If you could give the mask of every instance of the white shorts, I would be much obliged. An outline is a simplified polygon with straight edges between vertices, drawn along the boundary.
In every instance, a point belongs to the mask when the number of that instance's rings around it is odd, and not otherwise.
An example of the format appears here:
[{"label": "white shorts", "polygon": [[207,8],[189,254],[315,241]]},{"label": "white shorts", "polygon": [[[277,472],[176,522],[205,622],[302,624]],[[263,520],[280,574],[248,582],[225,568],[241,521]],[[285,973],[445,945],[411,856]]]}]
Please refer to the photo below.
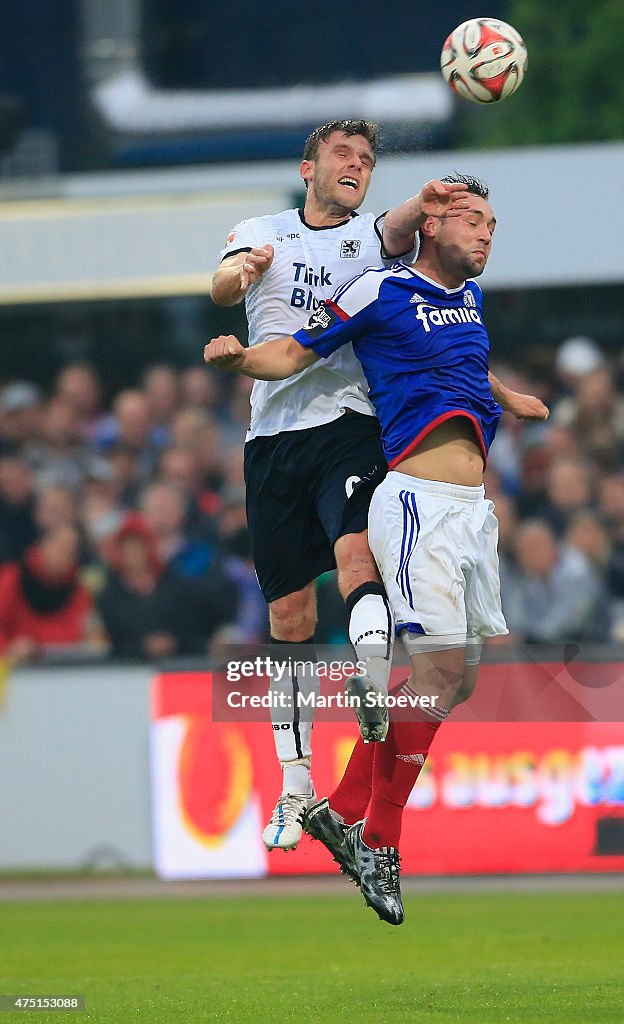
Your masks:
[{"label": "white shorts", "polygon": [[501,606],[497,548],[498,526],[493,503],[484,497],[484,487],[467,487],[415,478],[392,470],[374,492],[369,513],[369,543],[386,588],[397,631],[411,654],[429,648],[468,643],[472,646],[489,637],[508,633]]}]

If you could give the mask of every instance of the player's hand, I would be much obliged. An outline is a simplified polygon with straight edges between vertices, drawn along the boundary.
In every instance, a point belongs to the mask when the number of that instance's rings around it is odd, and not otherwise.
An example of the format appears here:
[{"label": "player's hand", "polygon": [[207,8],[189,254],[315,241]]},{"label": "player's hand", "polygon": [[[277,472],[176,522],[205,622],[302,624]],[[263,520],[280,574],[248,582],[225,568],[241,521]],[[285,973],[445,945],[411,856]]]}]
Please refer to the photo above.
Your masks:
[{"label": "player's hand", "polygon": [[242,294],[246,294],[250,285],[256,283],[270,267],[274,257],[274,249],[272,245],[268,244],[263,247],[252,248],[250,252],[245,254],[243,263],[240,268],[240,288]]},{"label": "player's hand", "polygon": [[419,201],[422,214],[425,217],[431,216],[436,217],[457,217],[470,207],[469,194],[466,187],[463,183],[444,183],[438,180],[431,180],[423,186],[417,197]]},{"label": "player's hand", "polygon": [[504,408],[518,419],[544,421],[548,418],[550,410],[538,397],[528,394],[523,394],[512,391],[508,391],[505,402]]},{"label": "player's hand", "polygon": [[234,371],[242,367],[245,359],[246,350],[234,335],[220,336],[211,340],[204,348],[204,362],[219,367],[220,369]]}]

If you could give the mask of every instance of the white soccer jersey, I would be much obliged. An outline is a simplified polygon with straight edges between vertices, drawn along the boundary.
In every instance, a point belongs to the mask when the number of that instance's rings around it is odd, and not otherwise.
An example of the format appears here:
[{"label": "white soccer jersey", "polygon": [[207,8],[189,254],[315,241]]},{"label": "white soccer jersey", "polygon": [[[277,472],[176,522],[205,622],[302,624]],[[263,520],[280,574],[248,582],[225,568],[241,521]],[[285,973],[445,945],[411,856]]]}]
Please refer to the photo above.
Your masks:
[{"label": "white soccer jersey", "polygon": [[[220,258],[270,243],[275,249],[273,264],[257,283],[250,286],[245,300],[250,345],[295,333],[305,323],[320,300],[330,298],[336,288],[369,267],[382,265],[381,245],[373,214],[359,215],[336,227],[314,228],[306,226],[298,209],[292,209],[276,215],[253,218],[241,222],[232,230]],[[252,412],[248,438],[317,426],[337,419],[347,408],[368,415],[374,415],[363,370],[349,343],[326,360],[321,360],[293,377],[283,381],[254,381],[251,399]]]}]

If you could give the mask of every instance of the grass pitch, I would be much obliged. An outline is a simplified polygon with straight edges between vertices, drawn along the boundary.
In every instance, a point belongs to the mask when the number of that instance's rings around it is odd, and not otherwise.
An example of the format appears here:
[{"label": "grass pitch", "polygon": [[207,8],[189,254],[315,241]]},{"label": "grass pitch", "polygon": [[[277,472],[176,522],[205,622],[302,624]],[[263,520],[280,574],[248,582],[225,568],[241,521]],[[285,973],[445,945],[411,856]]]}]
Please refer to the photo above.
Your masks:
[{"label": "grass pitch", "polygon": [[331,896],[259,895],[196,900],[172,899],[109,902],[11,903],[0,906],[0,992],[14,994],[85,994],[86,1012],[0,1012],[0,1024],[25,1019],[56,1024],[65,1019],[105,1024],[203,1022],[278,1024],[289,1021],[319,1024],[499,1024],[600,1024],[624,1022],[624,898],[621,893],[481,894],[407,894],[405,924],[398,929],[380,923],[353,889]]}]

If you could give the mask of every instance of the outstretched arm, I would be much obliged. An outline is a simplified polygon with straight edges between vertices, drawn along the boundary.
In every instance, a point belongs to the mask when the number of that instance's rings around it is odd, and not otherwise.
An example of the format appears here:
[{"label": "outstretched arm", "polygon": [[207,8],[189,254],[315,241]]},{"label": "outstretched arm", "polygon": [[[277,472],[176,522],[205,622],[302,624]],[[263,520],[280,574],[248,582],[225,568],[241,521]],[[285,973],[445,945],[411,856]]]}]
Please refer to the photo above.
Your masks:
[{"label": "outstretched arm", "polygon": [[384,254],[389,257],[403,255],[414,249],[416,232],[420,229],[428,216],[443,217],[456,217],[469,207],[468,193],[464,183],[444,183],[438,180],[431,180],[424,185],[418,194],[407,200],[399,206],[388,211],[384,220],[382,237]]},{"label": "outstretched arm", "polygon": [[517,419],[538,420],[543,421],[549,417],[549,409],[538,397],[516,392],[507,387],[490,371],[488,375],[492,396],[502,407],[506,411],[512,413]]},{"label": "outstretched arm", "polygon": [[204,347],[204,361],[221,369],[239,373],[255,379],[266,380],[280,380],[290,377],[316,362],[319,357],[313,351],[302,346],[291,335],[256,345],[246,349],[234,335],[217,337]]}]

